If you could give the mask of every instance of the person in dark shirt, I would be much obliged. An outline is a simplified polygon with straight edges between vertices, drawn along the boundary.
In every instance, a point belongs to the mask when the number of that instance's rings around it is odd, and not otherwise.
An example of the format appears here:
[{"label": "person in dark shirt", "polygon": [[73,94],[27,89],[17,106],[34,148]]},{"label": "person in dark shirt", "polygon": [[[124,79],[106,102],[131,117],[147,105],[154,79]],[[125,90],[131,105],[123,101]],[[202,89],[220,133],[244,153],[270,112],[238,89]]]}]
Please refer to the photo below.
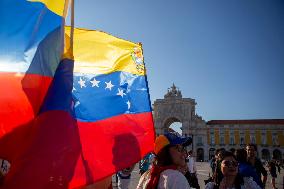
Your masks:
[{"label": "person in dark shirt", "polygon": [[267,172],[263,166],[261,161],[256,156],[257,150],[257,146],[254,144],[248,144],[247,146],[246,144],[247,157],[248,163],[249,163],[254,167],[257,174],[260,179],[261,179],[261,175],[263,176],[262,181],[262,188],[265,188],[266,183],[267,179]]},{"label": "person in dark shirt", "polygon": [[239,172],[242,177],[252,177],[255,182],[262,188],[263,188],[263,185],[261,179],[256,173],[255,169],[247,162],[247,153],[245,149],[237,149],[235,153],[237,160],[239,164]]}]

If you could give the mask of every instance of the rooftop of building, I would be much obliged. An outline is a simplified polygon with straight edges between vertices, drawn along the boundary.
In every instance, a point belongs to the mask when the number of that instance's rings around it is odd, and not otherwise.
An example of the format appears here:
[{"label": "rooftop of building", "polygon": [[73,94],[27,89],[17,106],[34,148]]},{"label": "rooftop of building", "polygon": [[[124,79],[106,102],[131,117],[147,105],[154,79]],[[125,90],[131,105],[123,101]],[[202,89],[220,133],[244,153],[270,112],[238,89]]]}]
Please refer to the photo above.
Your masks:
[{"label": "rooftop of building", "polygon": [[211,120],[207,122],[207,125],[219,125],[223,124],[221,125],[234,124],[267,124],[280,125],[284,125],[284,119],[253,119],[249,120]]}]

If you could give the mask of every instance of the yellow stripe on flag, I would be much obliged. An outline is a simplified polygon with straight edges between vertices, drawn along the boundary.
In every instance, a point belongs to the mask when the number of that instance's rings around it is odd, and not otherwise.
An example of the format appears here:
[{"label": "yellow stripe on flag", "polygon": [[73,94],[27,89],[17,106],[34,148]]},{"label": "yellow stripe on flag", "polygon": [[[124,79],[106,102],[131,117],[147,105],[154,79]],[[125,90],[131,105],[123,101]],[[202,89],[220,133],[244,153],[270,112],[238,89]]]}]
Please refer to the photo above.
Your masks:
[{"label": "yellow stripe on flag", "polygon": [[49,10],[50,10],[58,15],[65,17],[66,17],[66,13],[69,1],[70,0],[30,0],[28,1],[35,2],[41,2],[45,4]]},{"label": "yellow stripe on flag", "polygon": [[[141,75],[145,75],[145,72],[143,60],[142,48],[141,44],[137,44],[132,42],[117,38],[106,33],[98,31],[81,29],[74,28],[73,50],[73,54],[75,62],[74,68],[74,72],[81,73],[106,74],[117,71],[121,71],[128,72],[134,74]],[[66,38],[65,55],[66,58],[71,58],[72,53],[68,52],[69,47],[68,40]],[[68,39],[70,36],[70,31],[71,27],[65,27],[65,35]]]}]

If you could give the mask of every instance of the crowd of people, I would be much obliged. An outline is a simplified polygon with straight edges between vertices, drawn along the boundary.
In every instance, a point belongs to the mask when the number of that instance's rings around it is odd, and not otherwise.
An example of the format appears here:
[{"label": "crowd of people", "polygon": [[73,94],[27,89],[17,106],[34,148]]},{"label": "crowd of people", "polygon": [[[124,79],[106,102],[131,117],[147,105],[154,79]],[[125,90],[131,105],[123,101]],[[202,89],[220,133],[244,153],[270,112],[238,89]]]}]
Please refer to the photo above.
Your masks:
[{"label": "crowd of people", "polygon": [[244,148],[234,150],[229,152],[222,149],[216,150],[215,157],[211,159],[210,165],[212,170],[213,176],[207,180],[206,189],[215,188],[245,188],[252,189],[265,188],[268,174],[265,168],[266,165],[267,167],[272,179],[271,180],[272,188],[276,189],[275,179],[277,176],[277,172],[276,167],[278,167],[279,174],[281,168],[280,161],[278,161],[273,157],[271,161],[263,163],[257,156],[257,146],[254,144],[249,144]]},{"label": "crowd of people", "polygon": [[[192,141],[190,137],[181,137],[178,133],[170,132],[156,138],[154,152],[146,155],[139,163],[140,174],[141,176],[136,189],[198,189],[200,188],[197,177],[197,171],[192,151],[187,151],[186,146],[190,145]],[[273,157],[271,161],[264,163],[257,157],[257,146],[253,144],[249,144],[244,148],[231,151],[227,151],[223,149],[216,150],[215,156],[210,161],[210,166],[212,170],[212,176],[207,180],[205,180],[205,189],[265,189],[268,172],[272,176],[271,183],[273,189],[276,189],[275,183],[275,179],[277,176],[277,169],[280,174],[280,162],[275,160]],[[122,174],[124,170],[117,174],[119,189],[128,189],[129,183],[130,183],[131,171],[127,171],[128,175]],[[126,169],[129,170],[133,170],[133,167]],[[265,167],[267,167],[268,171],[266,171]]]}]

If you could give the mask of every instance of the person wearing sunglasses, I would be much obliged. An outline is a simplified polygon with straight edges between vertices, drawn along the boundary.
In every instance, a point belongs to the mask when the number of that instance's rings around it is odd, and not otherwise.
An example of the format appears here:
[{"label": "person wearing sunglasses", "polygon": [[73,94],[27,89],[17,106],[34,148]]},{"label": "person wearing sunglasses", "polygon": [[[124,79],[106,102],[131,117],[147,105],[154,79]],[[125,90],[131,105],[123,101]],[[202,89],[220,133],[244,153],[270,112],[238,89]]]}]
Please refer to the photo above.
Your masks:
[{"label": "person wearing sunglasses", "polygon": [[239,174],[238,169],[238,163],[236,158],[233,153],[229,152],[230,151],[225,151],[221,160],[221,169],[222,179],[219,183],[217,182],[210,182],[206,184],[205,189],[260,189],[260,188],[251,178],[247,177],[243,177]]},{"label": "person wearing sunglasses", "polygon": [[187,167],[185,160],[185,156],[183,144],[189,140],[189,138],[185,138],[181,137],[175,133],[170,132],[163,135],[158,136],[155,141],[154,147],[154,151],[156,156],[156,159],[151,169],[145,172],[141,177],[138,184],[137,189],[191,189],[186,178],[184,175],[185,172],[184,167]]}]

